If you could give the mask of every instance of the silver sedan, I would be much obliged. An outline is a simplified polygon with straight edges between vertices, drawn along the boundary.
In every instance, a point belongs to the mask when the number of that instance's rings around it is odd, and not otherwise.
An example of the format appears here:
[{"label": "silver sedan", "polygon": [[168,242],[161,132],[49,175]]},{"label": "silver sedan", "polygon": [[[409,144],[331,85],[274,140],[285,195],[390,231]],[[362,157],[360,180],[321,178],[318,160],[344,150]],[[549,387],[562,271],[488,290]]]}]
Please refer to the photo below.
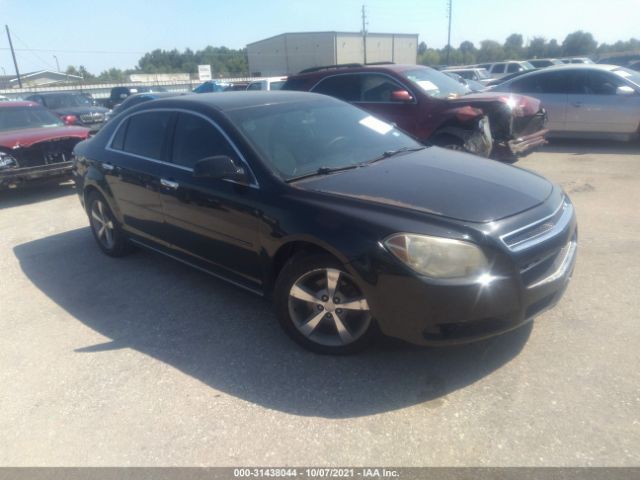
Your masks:
[{"label": "silver sedan", "polygon": [[573,64],[551,67],[525,74],[496,86],[491,90],[524,94],[540,99],[543,107],[547,110],[550,132],[548,136],[563,137],[632,140],[640,135],[640,73],[626,68],[612,65],[588,64]]}]

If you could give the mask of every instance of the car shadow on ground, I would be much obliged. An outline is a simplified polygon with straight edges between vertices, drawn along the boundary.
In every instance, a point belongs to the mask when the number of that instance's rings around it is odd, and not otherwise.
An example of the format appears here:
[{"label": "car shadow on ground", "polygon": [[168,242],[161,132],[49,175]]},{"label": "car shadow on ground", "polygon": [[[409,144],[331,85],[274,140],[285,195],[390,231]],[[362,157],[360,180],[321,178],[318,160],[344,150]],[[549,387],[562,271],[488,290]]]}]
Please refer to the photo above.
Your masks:
[{"label": "car shadow on ground", "polygon": [[75,183],[70,180],[62,180],[58,181],[49,181],[45,183],[41,183],[23,186],[16,188],[4,190],[0,190],[0,209],[12,208],[71,195],[75,193]]},{"label": "car shadow on ground", "polygon": [[322,356],[302,350],[280,330],[268,301],[162,256],[142,250],[121,259],[109,258],[99,251],[87,227],[17,245],[14,250],[23,271],[33,284],[79,321],[112,340],[96,345],[78,345],[75,351],[78,356],[99,355],[106,350],[132,348],[162,361],[218,390],[265,407],[297,415],[342,418],[370,415],[416,405],[436,409],[448,394],[475,382],[507,363],[522,350],[531,332],[531,324],[502,336],[466,346],[423,348],[388,339],[381,339],[368,350],[358,355],[343,357]]},{"label": "car shadow on ground", "polygon": [[542,152],[557,153],[567,153],[576,155],[599,154],[620,154],[625,155],[636,154],[640,154],[640,142],[636,141],[626,142],[607,140],[600,140],[584,139],[580,140],[574,139],[549,139],[549,143],[542,147]]}]

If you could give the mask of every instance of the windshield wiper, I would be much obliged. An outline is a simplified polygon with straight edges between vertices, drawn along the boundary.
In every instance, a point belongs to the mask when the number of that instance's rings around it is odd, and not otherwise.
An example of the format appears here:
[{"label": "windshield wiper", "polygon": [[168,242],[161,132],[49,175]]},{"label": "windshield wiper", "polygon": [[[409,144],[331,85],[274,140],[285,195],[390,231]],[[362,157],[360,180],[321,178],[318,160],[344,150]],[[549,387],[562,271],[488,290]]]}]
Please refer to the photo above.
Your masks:
[{"label": "windshield wiper", "polygon": [[325,167],[327,166],[320,167],[314,171],[299,176],[288,178],[290,179],[284,180],[288,183],[299,180],[315,176],[327,175],[327,174],[353,169],[360,167],[363,164],[352,164],[344,166],[336,167]]},{"label": "windshield wiper", "polygon": [[426,146],[418,146],[414,147],[404,147],[394,150],[388,150],[384,152],[378,157],[376,157],[364,163],[368,164],[373,163],[402,153],[411,152],[422,150],[426,148]]}]

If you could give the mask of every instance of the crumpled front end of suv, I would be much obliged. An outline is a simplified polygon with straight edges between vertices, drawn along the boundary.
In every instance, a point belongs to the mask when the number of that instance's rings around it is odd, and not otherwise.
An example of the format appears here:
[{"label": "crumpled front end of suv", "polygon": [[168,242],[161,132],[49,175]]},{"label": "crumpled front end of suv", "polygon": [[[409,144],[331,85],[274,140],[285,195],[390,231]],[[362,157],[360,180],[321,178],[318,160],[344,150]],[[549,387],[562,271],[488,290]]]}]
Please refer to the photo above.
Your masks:
[{"label": "crumpled front end of suv", "polygon": [[[545,110],[541,108],[540,101],[534,98],[520,95],[499,95],[486,93],[468,95],[459,99],[451,100],[455,103],[462,102],[480,110],[484,116],[488,116],[493,146],[490,156],[495,159],[506,160],[511,160],[529,153],[535,149],[547,143],[545,137],[549,129],[546,129],[547,117]],[[465,148],[473,153],[483,154],[471,149],[472,145]]]}]

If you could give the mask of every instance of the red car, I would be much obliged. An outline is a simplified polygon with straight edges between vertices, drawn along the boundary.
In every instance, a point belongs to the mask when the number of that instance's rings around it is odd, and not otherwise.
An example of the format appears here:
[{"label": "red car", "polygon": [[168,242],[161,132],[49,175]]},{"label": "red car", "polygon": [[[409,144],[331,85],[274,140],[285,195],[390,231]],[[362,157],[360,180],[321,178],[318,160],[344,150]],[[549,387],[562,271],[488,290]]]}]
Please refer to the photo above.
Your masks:
[{"label": "red car", "polygon": [[311,68],[289,77],[282,89],[309,91],[333,96],[349,102],[393,123],[422,142],[471,152],[487,157],[510,160],[527,153],[533,148],[544,144],[546,114],[537,99],[519,95],[486,92],[470,94],[464,85],[436,70],[424,66],[387,64],[363,65],[349,65]]},{"label": "red car", "polygon": [[15,186],[27,181],[70,175],[72,164],[71,160],[73,149],[78,142],[89,137],[89,128],[74,126],[67,126],[53,113],[34,102],[0,102],[0,190]]}]

